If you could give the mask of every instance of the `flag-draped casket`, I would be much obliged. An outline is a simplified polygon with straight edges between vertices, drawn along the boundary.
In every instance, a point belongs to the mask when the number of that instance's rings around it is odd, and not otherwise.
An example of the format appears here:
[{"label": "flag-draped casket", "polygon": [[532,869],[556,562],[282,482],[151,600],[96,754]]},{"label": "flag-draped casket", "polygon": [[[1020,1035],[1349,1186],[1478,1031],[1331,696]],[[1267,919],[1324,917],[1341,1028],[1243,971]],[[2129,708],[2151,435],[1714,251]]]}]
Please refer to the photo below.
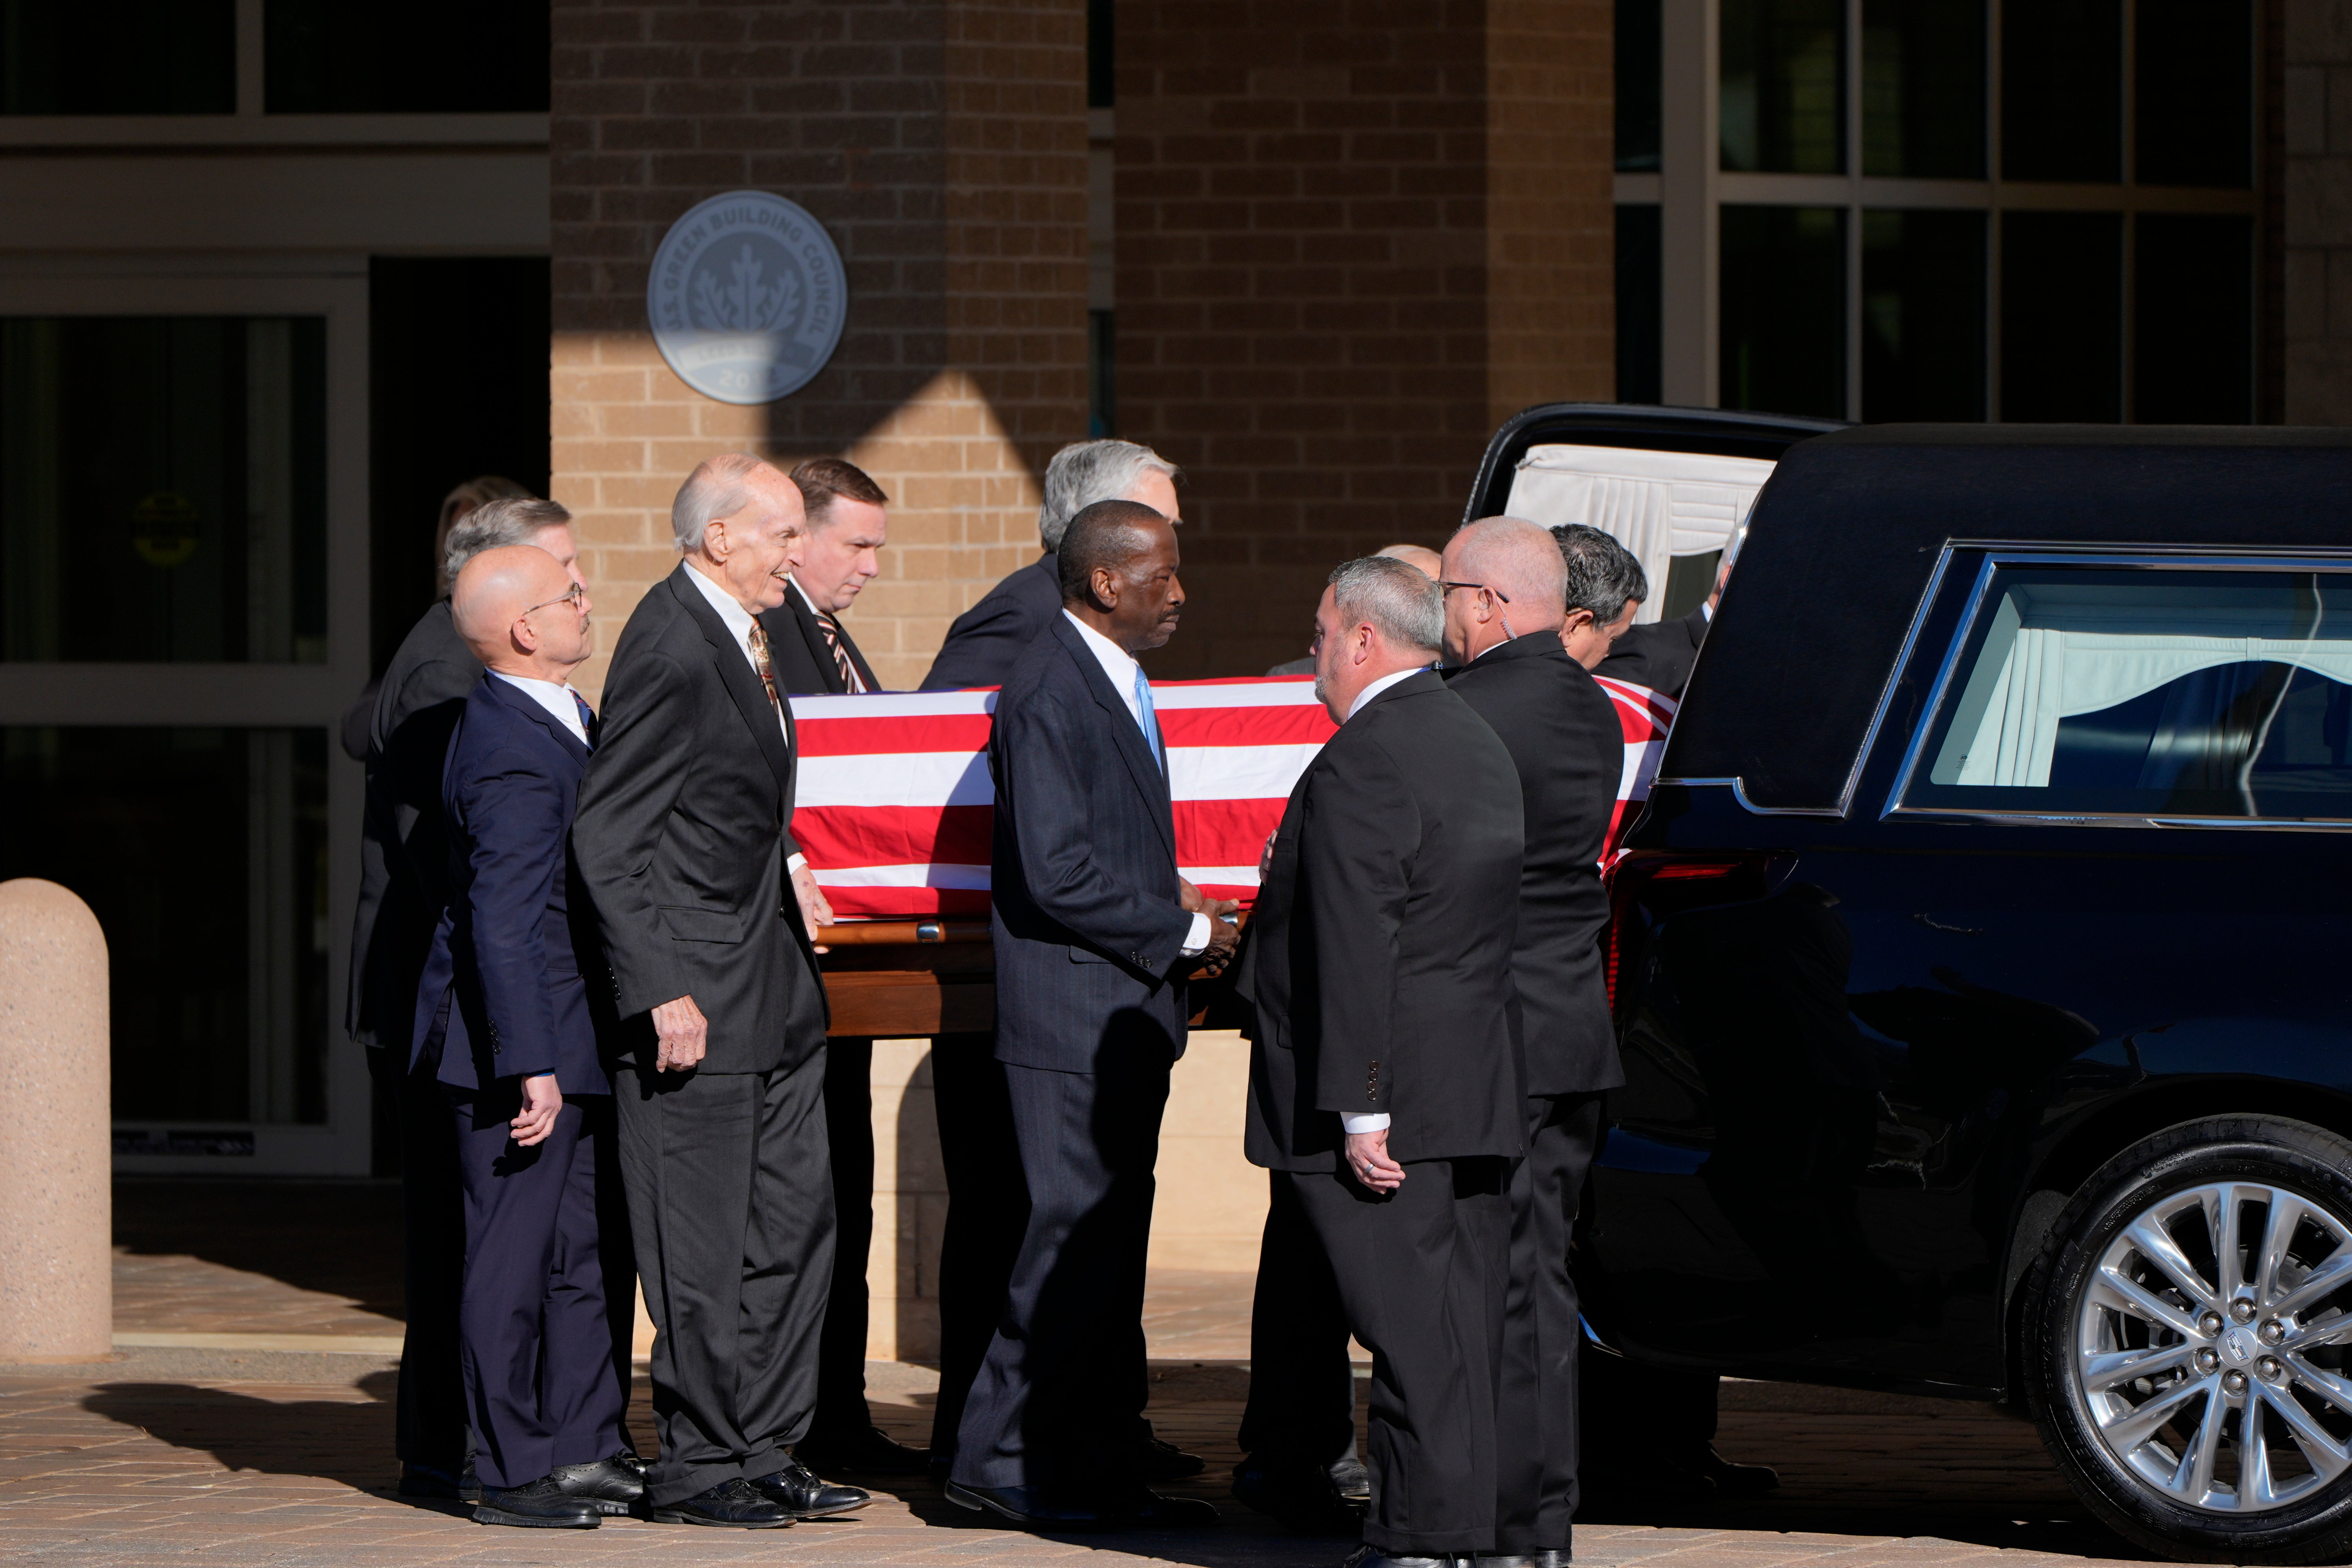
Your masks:
[{"label": "flag-draped casket", "polygon": [[[988,897],[992,795],[986,753],[995,689],[793,698],[801,754],[793,832],[836,913],[843,920],[895,920],[985,915]],[[1254,900],[1260,850],[1280,819],[1289,791],[1334,728],[1305,677],[1153,683],[1153,700],[1165,738],[1181,872],[1213,897]],[[1663,747],[1675,703],[1646,689],[1603,679],[1623,728],[1625,754],[1612,844],[1637,815]]]}]

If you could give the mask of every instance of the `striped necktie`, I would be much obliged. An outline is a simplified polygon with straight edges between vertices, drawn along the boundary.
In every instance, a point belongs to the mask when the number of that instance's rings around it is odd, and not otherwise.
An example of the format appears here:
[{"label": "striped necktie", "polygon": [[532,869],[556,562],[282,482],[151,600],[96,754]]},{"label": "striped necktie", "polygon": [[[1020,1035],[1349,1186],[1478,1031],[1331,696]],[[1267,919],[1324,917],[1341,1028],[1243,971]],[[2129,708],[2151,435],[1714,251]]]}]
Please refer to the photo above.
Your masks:
[{"label": "striped necktie", "polygon": [[594,747],[597,729],[596,716],[585,699],[577,690],[567,687],[576,705],[585,737],[585,743],[593,751]]},{"label": "striped necktie", "polygon": [[842,629],[833,616],[820,614],[817,618],[820,630],[839,674],[845,692],[863,693],[866,689],[849,654]]}]

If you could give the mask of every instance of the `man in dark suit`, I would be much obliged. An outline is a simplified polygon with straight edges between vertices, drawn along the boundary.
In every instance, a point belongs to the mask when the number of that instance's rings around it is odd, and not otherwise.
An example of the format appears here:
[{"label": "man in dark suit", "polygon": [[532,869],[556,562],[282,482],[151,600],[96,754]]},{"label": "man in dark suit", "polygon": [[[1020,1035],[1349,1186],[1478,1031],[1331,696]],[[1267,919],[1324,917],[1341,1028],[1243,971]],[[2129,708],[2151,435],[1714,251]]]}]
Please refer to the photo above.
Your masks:
[{"label": "man in dark suit", "polygon": [[[1440,574],[1441,553],[1425,546],[1408,543],[1394,543],[1374,552],[1377,556],[1402,561],[1434,579]],[[1266,673],[1270,677],[1310,674],[1314,672],[1316,659],[1310,654],[1304,658],[1282,663],[1269,668]]]},{"label": "man in dark suit", "polygon": [[1183,607],[1174,526],[1142,503],[1108,500],[1074,517],[1058,552],[1065,607],[1015,664],[999,700],[988,752],[995,793],[992,925],[996,956],[997,1042],[1031,1207],[1001,1321],[962,1412],[948,1497],[1035,1528],[1214,1522],[1213,1507],[1147,1489],[1134,1437],[1145,1400],[1140,1319],[1159,1130],[1171,1068],[1186,1041],[1185,978],[1202,954],[1219,968],[1237,936],[1179,876],[1163,742],[1136,653],[1165,644]]},{"label": "man in dark suit", "polygon": [[831,1275],[834,1229],[822,1092],[826,1009],[813,935],[831,917],[790,837],[796,747],[757,615],[782,603],[805,531],[800,494],[784,475],[754,456],[731,453],[699,465],[678,493],[671,515],[682,564],[642,598],[621,637],[607,678],[604,727],[582,787],[573,840],[582,875],[593,897],[624,1032],[616,1091],[621,1158],[639,1268],[656,1334],[652,1367],[661,1444],[647,1496],[656,1521],[764,1529],[863,1506],[866,1493],[819,1481],[788,1454],[805,1434],[815,1400],[815,1352]]},{"label": "man in dark suit", "polygon": [[1567,614],[1558,635],[1569,657],[1589,671],[1596,670],[1633,627],[1634,616],[1648,594],[1647,579],[1639,562],[1622,544],[1600,529],[1580,524],[1553,526],[1549,531],[1562,556],[1567,574]]},{"label": "man in dark suit", "polygon": [[1318,690],[1340,729],[1299,779],[1275,837],[1236,989],[1255,1008],[1246,1152],[1253,1163],[1284,1173],[1308,1226],[1328,1258],[1348,1322],[1375,1355],[1370,1416],[1370,1507],[1353,1568],[1423,1567],[1494,1549],[1497,1488],[1496,1401],[1509,1249],[1508,1168],[1525,1146],[1510,966],[1523,849],[1520,792],[1508,752],[1486,722],[1429,668],[1443,638],[1440,590],[1404,563],[1370,557],[1338,567],[1317,612]]},{"label": "man in dark suit", "polygon": [[1070,521],[1084,508],[1102,500],[1123,499],[1151,507],[1175,526],[1181,522],[1174,484],[1181,470],[1145,446],[1108,437],[1064,447],[1049,462],[1043,483],[1038,531],[1045,555],[1005,578],[954,622],[920,689],[932,690],[1002,685],[1022,651],[1062,612],[1063,597],[1054,557]]},{"label": "man in dark suit", "polygon": [[453,624],[488,671],[466,698],[443,775],[451,896],[434,933],[415,1002],[415,1056],[446,1091],[465,1195],[460,1328],[467,1402],[478,1446],[479,1523],[591,1529],[643,1496],[643,1478],[622,1459],[625,1367],[615,1368],[601,1250],[626,1240],[600,1234],[600,1194],[619,1188],[612,1145],[612,1104],[588,977],[602,969],[592,919],[566,846],[583,767],[590,752],[591,713],[567,678],[594,648],[586,594],[547,552],[523,545],[483,551],[464,564],[452,597]]},{"label": "man in dark suit", "polygon": [[1563,557],[1546,529],[1520,519],[1491,517],[1463,527],[1447,545],[1443,570],[1449,689],[1486,721],[1508,751],[1522,791],[1525,846],[1513,954],[1513,987],[1520,1005],[1528,1152],[1511,1174],[1511,1261],[1496,1442],[1501,1472],[1495,1551],[1531,1558],[1534,1568],[1565,1568],[1577,1501],[1580,1305],[1568,1268],[1571,1230],[1600,1131],[1603,1091],[1623,1082],[1601,963],[1600,937],[1610,912],[1599,868],[1626,754],[1613,703],[1563,648],[1558,632],[1567,611]]},{"label": "man in dark suit", "polygon": [[[397,1394],[396,1440],[402,1496],[456,1498],[462,1491],[469,1440],[458,1346],[458,1298],[463,1259],[460,1187],[446,1103],[429,1071],[412,1071],[413,1023],[419,979],[436,921],[447,899],[447,837],[440,790],[448,742],[467,695],[481,679],[482,666],[457,633],[446,598],[428,608],[400,645],[377,688],[367,742],[360,888],[349,965],[346,1031],[365,1047],[380,1096],[392,1106],[400,1142],[404,1210],[405,1325]],[[516,496],[480,503],[445,531],[444,581],[452,581],[467,561],[486,549],[529,543],[544,551],[580,583],[569,511],[552,501]]]},{"label": "man in dark suit", "polygon": [[[875,1153],[870,1089],[873,1039],[834,1036],[825,1053],[824,1103],[836,1224],[831,1289],[819,1347],[817,1400],[808,1436],[794,1451],[803,1463],[819,1471],[883,1474],[921,1474],[929,1455],[896,1443],[872,1424],[864,1375],[869,1310],[866,1269],[870,1249]],[[887,494],[865,472],[839,458],[803,461],[789,475],[802,496],[808,528],[784,602],[759,616],[769,643],[780,688],[786,695],[860,693],[879,689],[876,676],[839,616],[880,569],[879,552],[887,543]]]}]

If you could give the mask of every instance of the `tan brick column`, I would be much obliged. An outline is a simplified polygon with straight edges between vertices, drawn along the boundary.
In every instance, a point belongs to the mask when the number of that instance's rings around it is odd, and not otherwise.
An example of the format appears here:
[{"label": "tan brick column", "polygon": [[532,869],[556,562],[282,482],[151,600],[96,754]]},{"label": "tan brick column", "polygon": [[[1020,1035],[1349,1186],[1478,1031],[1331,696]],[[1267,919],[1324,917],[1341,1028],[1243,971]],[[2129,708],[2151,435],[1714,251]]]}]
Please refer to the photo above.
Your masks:
[{"label": "tan brick column", "polygon": [[[848,621],[885,682],[913,685],[955,614],[1034,553],[1036,474],[1055,447],[1086,434],[1084,0],[911,0],[905,4],[661,4],[655,0],[555,0],[552,111],[554,496],[577,512],[607,649],[643,589],[673,565],[666,511],[680,480],[699,458],[732,447],[761,450],[784,462],[832,452],[865,466],[893,497],[890,550]],[[850,315],[838,350],[823,374],[780,403],[748,409],[700,398],[667,370],[647,335],[644,289],[650,258],[670,222],[701,199],[743,187],[793,198],[825,223],[850,271]],[[582,681],[593,694],[602,683],[601,657]]]},{"label": "tan brick column", "polygon": [[1610,9],[1596,0],[1493,0],[1484,8],[1414,0],[1348,12],[1344,26],[1316,7],[1212,5],[1200,0],[1122,0],[1118,12],[1118,422],[1121,435],[1153,444],[1191,470],[1184,551],[1192,602],[1182,631],[1150,664],[1157,675],[1251,674],[1303,652],[1313,601],[1331,563],[1397,540],[1440,542],[1458,520],[1486,437],[1501,414],[1534,401],[1607,395],[1613,380]]}]

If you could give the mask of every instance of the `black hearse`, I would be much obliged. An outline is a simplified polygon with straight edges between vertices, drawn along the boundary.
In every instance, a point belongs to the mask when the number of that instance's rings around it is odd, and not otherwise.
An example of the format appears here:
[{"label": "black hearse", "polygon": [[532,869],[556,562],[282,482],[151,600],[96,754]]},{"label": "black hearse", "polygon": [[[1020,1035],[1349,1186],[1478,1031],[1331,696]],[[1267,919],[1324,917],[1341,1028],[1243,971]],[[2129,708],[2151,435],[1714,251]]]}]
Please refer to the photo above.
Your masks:
[{"label": "black hearse", "polygon": [[[1742,551],[1675,721],[1648,806],[1613,874],[1609,962],[1628,1082],[1612,1099],[1580,1270],[1594,1333],[1637,1363],[2001,1401],[2032,1418],[2085,1502],[2133,1542],[2180,1558],[2302,1563],[2352,1551],[2352,433],[2313,430],[1888,426],[1839,430],[1789,444],[1755,501]],[[1640,440],[1634,411],[1557,409],[1523,416],[1538,440]],[[1501,500],[1517,459],[1499,437],[1472,509]],[[1660,438],[1703,449],[1709,416],[1653,414]],[[1715,428],[1760,454],[1773,430],[1725,419]]]}]

